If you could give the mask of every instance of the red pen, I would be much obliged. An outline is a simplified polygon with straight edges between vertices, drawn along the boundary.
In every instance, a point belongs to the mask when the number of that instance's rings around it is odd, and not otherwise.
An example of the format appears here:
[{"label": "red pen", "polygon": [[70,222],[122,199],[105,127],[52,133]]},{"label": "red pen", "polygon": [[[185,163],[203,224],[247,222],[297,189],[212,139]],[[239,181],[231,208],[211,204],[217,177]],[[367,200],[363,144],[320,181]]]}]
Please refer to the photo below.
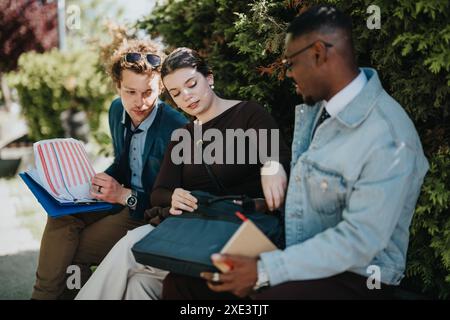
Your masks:
[{"label": "red pen", "polygon": [[241,219],[241,220],[245,222],[246,221],[249,219],[243,214],[238,211],[235,212],[235,213],[237,217]]}]

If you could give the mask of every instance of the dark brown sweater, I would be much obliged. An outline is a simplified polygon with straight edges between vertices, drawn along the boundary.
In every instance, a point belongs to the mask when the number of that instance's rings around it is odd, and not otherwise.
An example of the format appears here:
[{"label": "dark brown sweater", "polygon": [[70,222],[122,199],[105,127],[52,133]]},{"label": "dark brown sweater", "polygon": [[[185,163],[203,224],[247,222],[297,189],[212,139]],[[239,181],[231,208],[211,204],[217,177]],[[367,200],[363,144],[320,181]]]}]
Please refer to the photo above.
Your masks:
[{"label": "dark brown sweater", "polygon": [[[258,155],[256,158],[257,164],[249,164],[249,152],[257,152],[258,144],[250,144],[247,138],[245,145],[246,155],[244,164],[236,164],[237,154],[237,143],[235,143],[235,159],[234,164],[226,164],[226,129],[241,129],[245,131],[251,128],[256,129],[278,129],[278,125],[269,113],[256,102],[242,101],[202,125],[202,132],[212,128],[220,130],[224,139],[223,156],[223,164],[210,164],[211,169],[224,186],[227,194],[239,195],[243,194],[255,198],[264,198],[261,183],[260,169],[262,165]],[[170,206],[172,193],[175,188],[182,188],[189,191],[200,190],[219,195],[225,192],[219,192],[216,186],[209,176],[204,164],[193,164],[194,148],[199,147],[194,144],[194,124],[191,122],[184,127],[191,133],[191,164],[185,164],[176,165],[171,160],[172,149],[179,141],[172,141],[167,149],[157,178],[154,185],[151,200],[152,206],[165,207]],[[283,139],[280,136],[279,151],[279,161],[287,172],[289,171],[290,151]],[[271,155],[270,136],[270,131],[268,131],[269,152],[266,154]],[[204,140],[203,149],[207,147],[210,142]]]}]

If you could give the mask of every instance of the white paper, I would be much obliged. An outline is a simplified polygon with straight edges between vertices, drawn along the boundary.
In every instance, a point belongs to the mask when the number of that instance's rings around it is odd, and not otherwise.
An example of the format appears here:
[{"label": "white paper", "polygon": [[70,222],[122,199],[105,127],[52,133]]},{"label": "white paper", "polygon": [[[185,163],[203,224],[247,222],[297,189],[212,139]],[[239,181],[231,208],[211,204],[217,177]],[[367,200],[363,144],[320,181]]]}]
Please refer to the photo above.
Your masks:
[{"label": "white paper", "polygon": [[71,138],[66,139],[57,139],[43,140],[33,144],[36,169],[32,174],[34,175],[33,179],[46,189],[55,199],[62,203],[75,202],[92,202],[97,201],[90,196],[91,180],[95,173],[82,142]]}]

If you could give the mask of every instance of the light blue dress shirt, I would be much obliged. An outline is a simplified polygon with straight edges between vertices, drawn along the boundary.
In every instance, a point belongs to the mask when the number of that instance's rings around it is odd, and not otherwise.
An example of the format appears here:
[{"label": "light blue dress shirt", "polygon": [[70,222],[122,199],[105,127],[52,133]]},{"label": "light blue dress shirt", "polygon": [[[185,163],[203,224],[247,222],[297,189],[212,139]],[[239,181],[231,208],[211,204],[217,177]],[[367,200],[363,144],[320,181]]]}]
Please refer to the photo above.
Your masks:
[{"label": "light blue dress shirt", "polygon": [[[157,114],[158,104],[155,104],[155,106],[151,112],[145,120],[138,127],[142,132],[133,135],[130,145],[130,149],[129,160],[131,172],[131,185],[132,189],[142,192],[144,191],[142,185],[141,178],[143,167],[143,155],[147,136],[147,132],[153,123]],[[122,119],[122,124],[125,124],[125,110]],[[132,131],[136,129],[131,122]],[[126,129],[123,135],[126,136]]]}]

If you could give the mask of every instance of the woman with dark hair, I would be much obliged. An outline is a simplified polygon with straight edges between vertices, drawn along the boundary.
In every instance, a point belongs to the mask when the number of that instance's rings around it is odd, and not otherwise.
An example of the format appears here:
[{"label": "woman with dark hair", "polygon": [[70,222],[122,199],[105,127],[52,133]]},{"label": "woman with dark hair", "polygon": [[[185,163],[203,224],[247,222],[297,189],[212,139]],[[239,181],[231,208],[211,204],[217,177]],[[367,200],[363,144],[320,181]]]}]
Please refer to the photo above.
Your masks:
[{"label": "woman with dark hair", "polygon": [[[214,78],[211,70],[197,52],[188,48],[178,48],[167,57],[160,71],[165,88],[177,107],[196,119],[181,129],[191,137],[189,145],[193,151],[200,142],[205,152],[211,142],[206,140],[207,133],[220,133],[223,138],[222,143],[211,157],[215,160],[207,165],[229,194],[244,194],[253,198],[265,198],[267,208],[271,211],[282,207],[287,183],[287,176],[284,168],[289,168],[290,154],[285,143],[279,138],[277,124],[267,111],[256,102],[223,99],[214,92]],[[150,224],[128,233],[110,252],[80,292],[76,299],[161,299],[162,281],[168,272],[137,263],[131,251],[132,246],[154,228]],[[174,140],[174,134],[166,152],[151,195],[151,202],[153,207],[170,207],[169,214],[178,215],[185,211],[194,211],[197,207],[197,200],[189,191],[200,190],[216,194],[221,194],[202,161],[206,161],[204,152],[199,164],[194,155],[184,151],[181,157],[179,151],[180,142]],[[245,144],[235,145],[235,140],[239,133],[268,132],[265,141],[257,134],[257,141],[244,140]],[[265,149],[267,157],[261,159],[263,142],[267,142]],[[196,140],[195,129],[201,129],[203,136]],[[197,285],[206,286],[205,280],[197,279]],[[224,295],[211,292],[218,299]],[[277,138],[272,140],[272,134]]]}]

